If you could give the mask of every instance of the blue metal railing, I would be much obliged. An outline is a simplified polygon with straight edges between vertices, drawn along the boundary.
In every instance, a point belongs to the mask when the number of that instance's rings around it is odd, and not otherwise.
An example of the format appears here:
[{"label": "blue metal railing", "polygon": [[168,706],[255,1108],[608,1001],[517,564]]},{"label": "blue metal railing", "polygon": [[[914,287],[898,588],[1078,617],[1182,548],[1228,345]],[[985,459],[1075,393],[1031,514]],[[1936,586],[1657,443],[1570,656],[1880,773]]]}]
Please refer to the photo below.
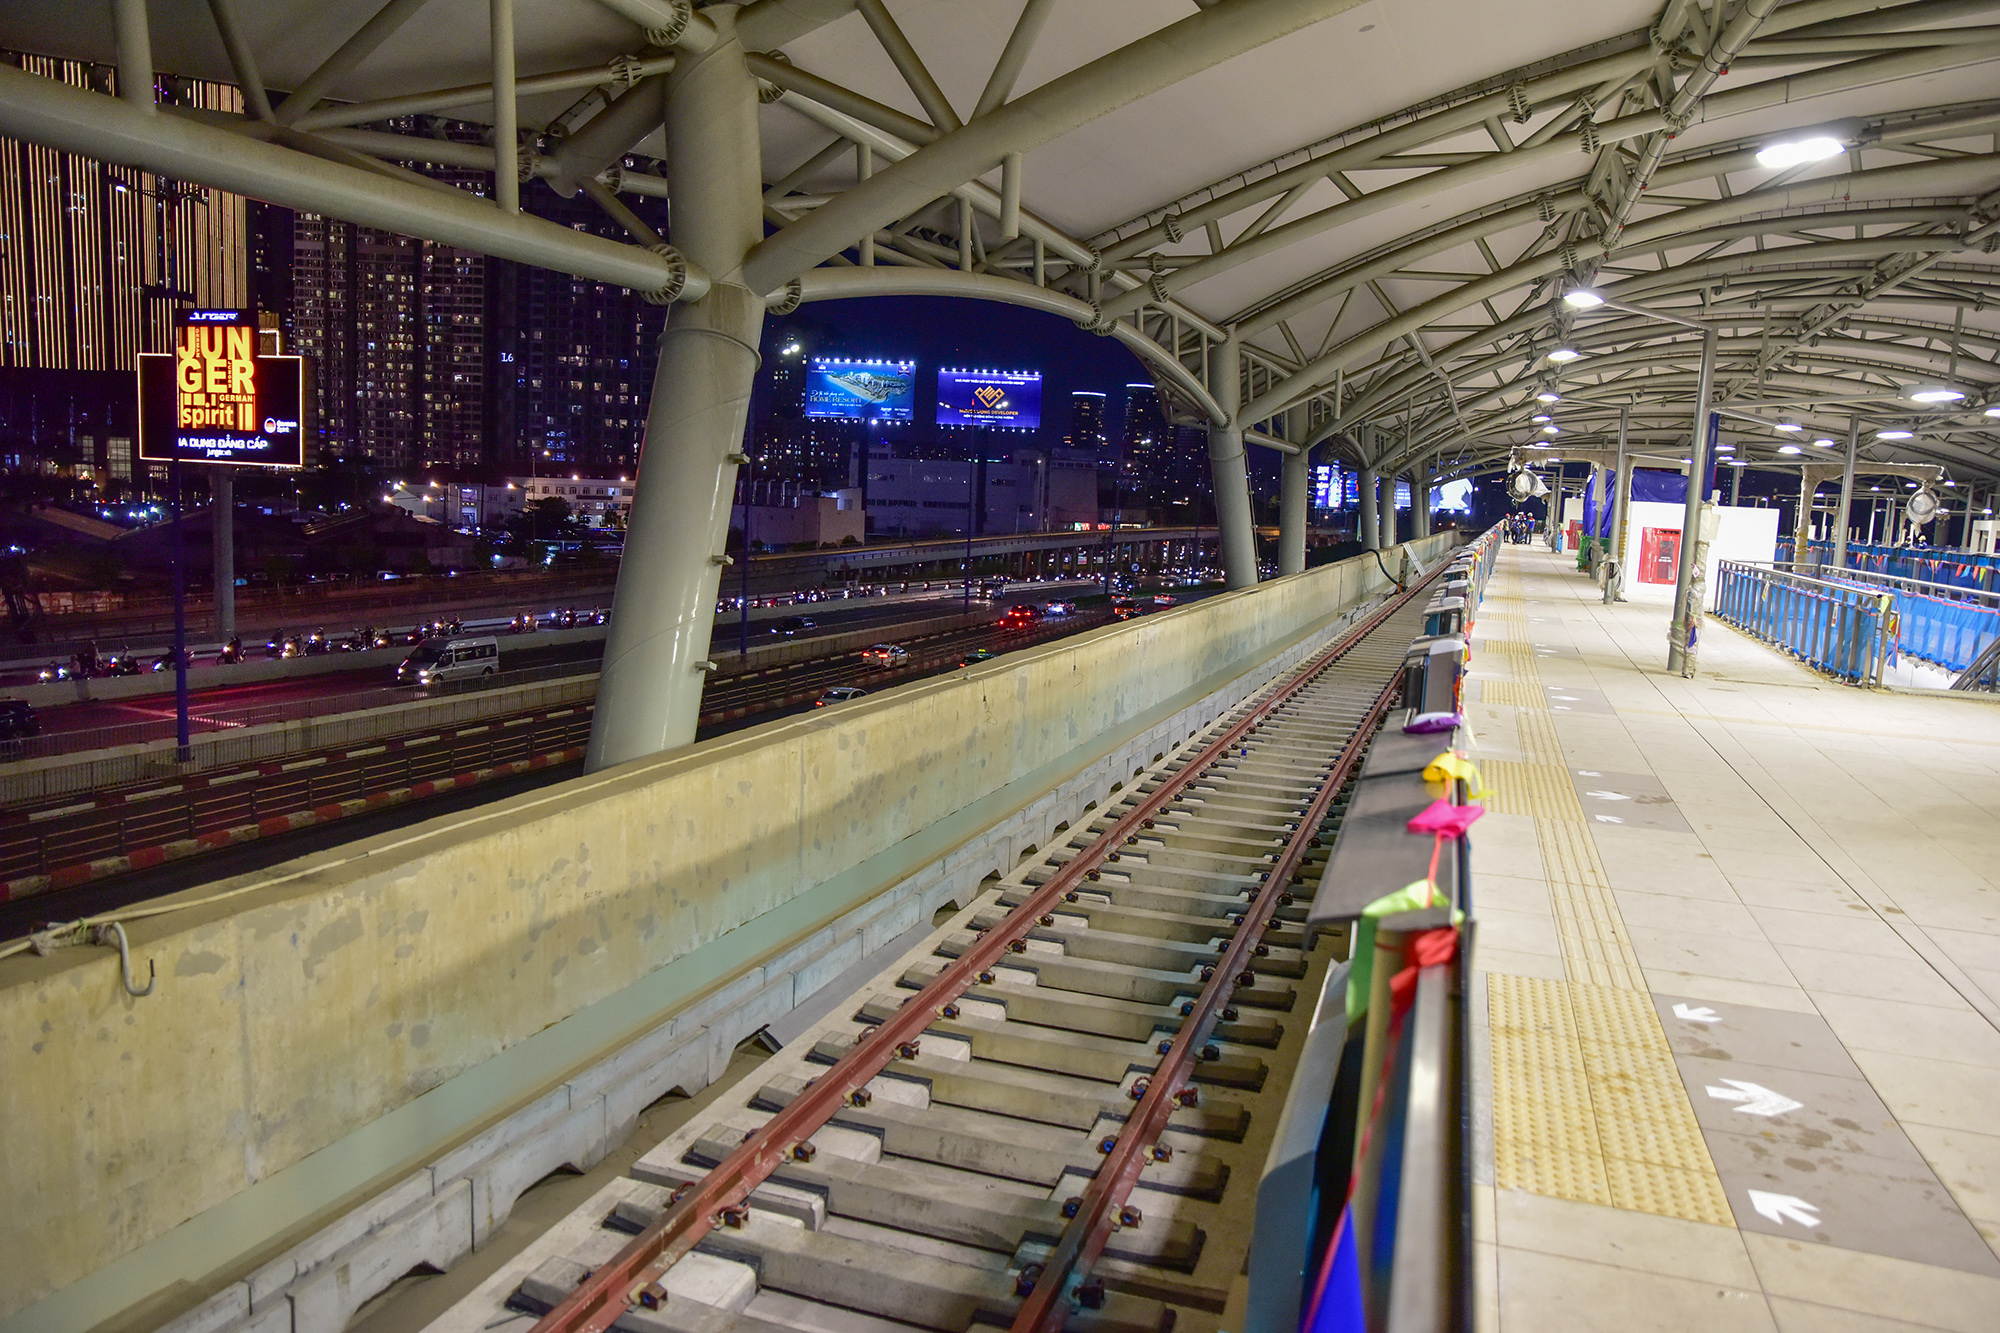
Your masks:
[{"label": "blue metal railing", "polygon": [[1889,654],[1895,648],[1896,594],[1850,582],[1837,582],[1725,560],[1718,566],[1713,602],[1714,615],[1830,674],[1853,683],[1878,684]]},{"label": "blue metal railing", "polygon": [[[1895,597],[1895,653],[1907,654],[1953,671],[1964,672],[2000,638],[2000,595],[1964,582],[1945,583],[1884,573],[1863,566],[1847,570],[1826,569],[1810,564],[1790,564],[1780,561],[1771,567]],[[1941,571],[1949,575],[1958,567],[1952,566]]]},{"label": "blue metal railing", "polygon": [[[1952,549],[1893,547],[1884,545],[1850,544],[1847,549],[1847,571],[1859,575],[1882,575],[1969,590],[1992,592],[2000,589],[2000,556]],[[1831,543],[1818,540],[1808,545],[1808,561],[1822,564],[1832,561]],[[1780,565],[1789,557],[1790,543],[1781,543]]]}]

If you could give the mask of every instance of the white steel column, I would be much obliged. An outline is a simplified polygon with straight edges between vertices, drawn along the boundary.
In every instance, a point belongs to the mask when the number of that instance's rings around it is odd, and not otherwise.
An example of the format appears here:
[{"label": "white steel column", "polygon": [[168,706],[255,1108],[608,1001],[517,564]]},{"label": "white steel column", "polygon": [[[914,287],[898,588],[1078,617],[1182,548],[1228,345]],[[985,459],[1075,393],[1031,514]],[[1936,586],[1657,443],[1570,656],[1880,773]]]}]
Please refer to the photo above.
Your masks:
[{"label": "white steel column", "polygon": [[1412,515],[1412,538],[1430,537],[1432,530],[1432,518],[1430,501],[1431,481],[1434,470],[1431,462],[1426,460],[1416,464],[1411,471]]},{"label": "white steel column", "polygon": [[1698,628],[1702,610],[1694,584],[1698,582],[1696,557],[1702,504],[1708,499],[1702,492],[1709,458],[1708,442],[1710,407],[1717,342],[1717,332],[1711,327],[1704,329],[1689,447],[1688,473],[1673,616],[1669,626],[1668,670],[1691,677],[1695,674],[1698,651]]},{"label": "white steel column", "polygon": [[1603,588],[1603,603],[1610,606],[1621,599],[1624,574],[1625,529],[1633,463],[1628,451],[1629,418],[1630,410],[1629,405],[1620,407],[1617,460],[1609,500],[1611,508],[1607,529],[1608,559]]},{"label": "white steel column", "polygon": [[493,139],[495,179],[495,199],[502,210],[511,213],[518,212],[520,195],[518,118],[516,92],[514,0],[490,0]]},{"label": "white steel column", "polygon": [[1277,571],[1280,576],[1304,572],[1306,565],[1308,506],[1310,483],[1310,450],[1302,446],[1296,453],[1283,455]]},{"label": "white steel column", "polygon": [[1397,545],[1396,496],[1398,473],[1390,470],[1380,474],[1381,495],[1378,510],[1381,526],[1379,537],[1379,549],[1387,550]]},{"label": "white steel column", "polygon": [[1365,549],[1376,550],[1381,548],[1381,531],[1377,509],[1378,471],[1370,464],[1361,469],[1358,486],[1359,511],[1357,536]]},{"label": "white steel column", "polygon": [[1226,420],[1209,428],[1208,441],[1219,544],[1227,588],[1235,589],[1254,585],[1257,581],[1254,523],[1250,504],[1243,432],[1235,417],[1240,401],[1239,344],[1233,336],[1213,348],[1210,370],[1210,389]]},{"label": "white steel column", "polygon": [[150,41],[147,0],[114,0],[114,23],[119,90],[120,97],[150,114],[155,110],[155,79]]},{"label": "white steel column", "polygon": [[743,257],[762,235],[762,189],[758,126],[758,92],[734,29],[734,7],[718,6],[704,12],[716,22],[717,40],[706,52],[685,52],[665,85],[666,142],[673,241],[716,278],[702,299],[674,309],[661,339],[646,436],[614,602],[586,767],[593,771],[692,742],[696,731],[734,489],[765,312],[764,299],[741,284]]},{"label": "white steel column", "polygon": [[1840,498],[1833,531],[1832,564],[1835,569],[1846,568],[1852,504],[1860,425],[1859,417],[1850,417],[1845,457],[1841,477]]}]

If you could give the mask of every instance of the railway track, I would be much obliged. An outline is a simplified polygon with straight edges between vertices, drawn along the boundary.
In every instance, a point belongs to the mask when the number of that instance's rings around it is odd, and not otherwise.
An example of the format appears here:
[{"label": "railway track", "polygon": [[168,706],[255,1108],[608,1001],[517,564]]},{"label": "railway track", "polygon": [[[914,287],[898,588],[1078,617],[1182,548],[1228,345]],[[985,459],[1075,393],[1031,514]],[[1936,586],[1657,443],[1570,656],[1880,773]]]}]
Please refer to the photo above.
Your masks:
[{"label": "railway track", "polygon": [[1392,602],[1158,763],[1059,845],[990,884],[925,941],[529,1247],[429,1327],[438,1332],[637,1329],[674,1333],[780,1333],[784,1330],[1184,1330],[1229,1327],[1250,1242],[1256,1192],[1296,1056],[1327,967],[1346,953],[1339,932],[1312,933],[1291,888],[1315,881],[1338,830],[1347,789],[1395,692],[1401,663],[1423,617],[1415,593]]}]

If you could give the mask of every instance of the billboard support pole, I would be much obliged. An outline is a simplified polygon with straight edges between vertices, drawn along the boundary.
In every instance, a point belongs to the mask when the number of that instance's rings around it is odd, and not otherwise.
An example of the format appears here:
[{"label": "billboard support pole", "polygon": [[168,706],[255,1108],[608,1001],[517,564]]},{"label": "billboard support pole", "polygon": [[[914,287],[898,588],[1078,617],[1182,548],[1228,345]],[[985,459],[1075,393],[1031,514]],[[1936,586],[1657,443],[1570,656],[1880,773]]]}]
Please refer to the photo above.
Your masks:
[{"label": "billboard support pole", "polygon": [[214,467],[210,470],[213,562],[213,584],[214,628],[216,636],[225,642],[235,634],[233,510],[233,470],[227,467]]},{"label": "billboard support pole", "polygon": [[187,644],[185,602],[185,564],[183,556],[183,515],[181,462],[177,455],[169,464],[169,482],[172,532],[170,540],[174,618],[173,648],[176,682],[176,760],[180,763],[191,762],[190,709],[187,673]]}]

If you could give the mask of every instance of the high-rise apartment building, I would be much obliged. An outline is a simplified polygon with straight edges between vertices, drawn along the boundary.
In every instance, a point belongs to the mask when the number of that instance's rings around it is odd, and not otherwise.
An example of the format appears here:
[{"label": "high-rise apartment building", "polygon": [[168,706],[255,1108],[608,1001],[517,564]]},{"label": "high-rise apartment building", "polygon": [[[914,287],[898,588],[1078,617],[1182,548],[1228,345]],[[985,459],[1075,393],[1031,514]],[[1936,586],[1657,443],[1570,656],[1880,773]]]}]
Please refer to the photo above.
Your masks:
[{"label": "high-rise apartment building", "polygon": [[1088,451],[1095,459],[1104,457],[1109,444],[1107,428],[1107,397],[1103,392],[1075,391],[1071,396],[1069,432],[1065,438],[1065,447],[1079,452]]},{"label": "high-rise apartment building", "polygon": [[1167,423],[1157,386],[1150,382],[1128,383],[1125,387],[1126,400],[1121,443],[1127,456],[1147,451],[1164,443],[1167,437]]},{"label": "high-rise apartment building", "polygon": [[[247,303],[244,199],[17,140],[0,140],[0,365],[56,370],[133,372],[138,353],[171,349],[174,312],[187,305],[234,307]],[[27,72],[76,87],[115,92],[116,73],[107,67],[29,55],[0,56]],[[240,94],[228,85],[162,77],[156,90],[162,103],[206,110],[240,112]]]},{"label": "high-rise apartment building", "polygon": [[[337,457],[367,459],[390,472],[440,466],[476,469],[488,462],[486,258],[471,252],[302,212],[291,220],[291,274],[282,322],[289,332],[289,345],[314,363],[317,450]],[[440,169],[430,172],[458,186],[479,187],[477,174]],[[452,137],[472,137],[472,131],[456,126]],[[277,288],[281,281],[260,271],[258,276]]]},{"label": "high-rise apartment building", "polygon": [[[0,140],[0,370],[22,371],[8,382],[30,409],[0,417],[0,450],[10,465],[70,468],[113,483],[133,479],[134,380],[138,353],[170,350],[175,311],[189,305],[236,307],[249,304],[245,264],[246,202],[243,198],[15,140]],[[117,75],[109,66],[2,52],[0,58],[29,73],[75,87],[115,93]],[[214,111],[240,111],[240,94],[228,85],[161,77],[155,95],[167,105]]]},{"label": "high-rise apartment building", "polygon": [[[493,464],[513,472],[576,471],[603,476],[628,473],[637,465],[644,436],[658,343],[667,312],[631,290],[504,261],[490,260],[486,307],[492,327],[493,393],[489,417]],[[539,183],[523,188],[523,209],[567,226],[607,238],[630,239],[585,195],[566,200]],[[661,235],[668,231],[665,200],[627,196],[625,204]],[[627,166],[657,173],[658,164],[630,158]]]}]

